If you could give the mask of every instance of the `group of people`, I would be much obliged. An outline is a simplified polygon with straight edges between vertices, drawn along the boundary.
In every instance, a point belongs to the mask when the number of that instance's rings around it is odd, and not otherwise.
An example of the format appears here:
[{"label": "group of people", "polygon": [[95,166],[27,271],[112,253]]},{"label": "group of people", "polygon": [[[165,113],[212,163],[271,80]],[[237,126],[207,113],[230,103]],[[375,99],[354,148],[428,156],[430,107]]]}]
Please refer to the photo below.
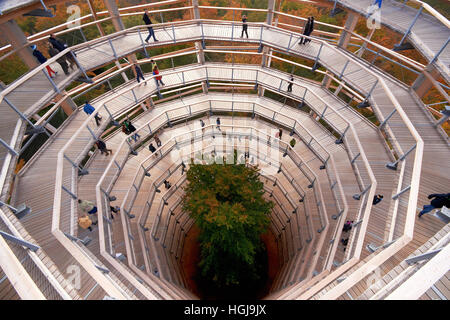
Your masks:
[{"label": "group of people", "polygon": [[[50,42],[45,46],[51,58],[57,55],[68,47],[66,43],[62,39],[56,38],[54,34],[51,34],[48,40]],[[71,53],[67,53],[56,60],[61,67],[65,75],[69,75],[69,66],[73,71],[76,66],[76,62],[74,57]],[[35,44],[31,46],[33,56],[37,59],[39,63],[43,64],[43,63],[47,62],[47,59],[37,47]],[[50,65],[46,65],[46,69],[50,77],[55,78],[58,72],[52,69]]]},{"label": "group of people", "polygon": [[[308,17],[308,18],[303,30],[303,35],[309,37],[312,33],[314,29],[314,17]],[[299,45],[305,44],[310,42],[311,41],[309,38],[303,37],[300,40]]]},{"label": "group of people", "polygon": [[[91,201],[86,200],[78,199],[78,207],[83,213],[79,218],[78,220],[78,224],[81,228],[89,230],[91,232],[93,231],[92,226],[93,225],[97,225],[98,221],[98,218],[95,222],[89,217],[92,216],[97,216],[98,209],[97,208],[95,204]],[[110,207],[111,215],[111,219],[115,219],[113,213],[117,214],[120,213],[120,207],[116,206],[115,207],[111,206]]]},{"label": "group of people", "polygon": [[[153,59],[149,62],[151,63],[152,73],[155,77],[156,84],[157,86],[161,85],[163,86],[165,85],[163,81],[162,80],[162,76],[160,75],[158,67],[155,61]],[[147,85],[147,81],[146,83],[141,67],[136,63],[134,63],[134,67],[136,74],[136,79],[139,84],[141,79],[142,80],[144,81],[144,85]]]},{"label": "group of people", "polygon": [[138,133],[135,133],[137,129],[134,126],[128,118],[122,122],[122,132],[124,132],[127,136],[131,134],[134,133],[131,137],[128,138],[128,140],[130,143],[132,138],[136,143],[140,136]]},{"label": "group of people", "polygon": [[[154,138],[154,142],[156,143],[157,147],[161,147],[162,145],[162,143],[159,137],[158,138],[158,134],[156,133],[153,138]],[[153,153],[155,153],[156,149],[154,145],[152,144],[154,143],[150,143],[149,148],[149,150]],[[154,155],[157,156],[157,154]]]}]

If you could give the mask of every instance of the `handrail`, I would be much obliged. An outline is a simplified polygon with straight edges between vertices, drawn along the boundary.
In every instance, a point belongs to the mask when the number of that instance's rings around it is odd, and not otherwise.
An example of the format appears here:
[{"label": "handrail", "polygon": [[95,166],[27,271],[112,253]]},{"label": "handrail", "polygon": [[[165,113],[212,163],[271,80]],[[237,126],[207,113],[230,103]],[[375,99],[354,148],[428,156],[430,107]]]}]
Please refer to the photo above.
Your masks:
[{"label": "handrail", "polygon": [[4,237],[0,236],[0,265],[14,289],[23,300],[46,300],[46,298],[26,271],[21,263],[3,238]]},{"label": "handrail", "polygon": [[[64,300],[72,299],[71,297],[62,286],[61,283],[68,284],[65,279],[63,280],[57,280],[55,277],[47,267],[42,261],[40,257],[34,252],[28,249],[28,254],[33,261],[36,265],[36,266],[42,273],[53,287]],[[5,224],[14,236],[19,238],[23,238],[21,233],[18,231],[14,225],[8,218],[4,211],[0,207],[0,218]]]},{"label": "handrail", "polygon": [[419,5],[426,10],[433,16],[448,28],[450,28],[450,23],[448,19],[447,19],[440,13],[432,7],[429,4],[419,0],[407,0],[405,1],[410,1]]}]

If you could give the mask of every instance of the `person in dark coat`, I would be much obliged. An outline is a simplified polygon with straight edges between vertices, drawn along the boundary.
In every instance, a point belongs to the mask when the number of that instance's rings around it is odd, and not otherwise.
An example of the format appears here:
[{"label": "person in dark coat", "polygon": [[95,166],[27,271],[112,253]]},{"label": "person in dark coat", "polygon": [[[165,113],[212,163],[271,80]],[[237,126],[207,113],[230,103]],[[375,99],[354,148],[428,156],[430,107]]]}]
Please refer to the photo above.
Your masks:
[{"label": "person in dark coat", "polygon": [[283,132],[281,128],[280,128],[275,137],[281,140],[282,138],[282,136]]},{"label": "person in dark coat", "polygon": [[[303,30],[303,35],[307,35],[310,25],[311,21],[311,19],[309,16]],[[306,38],[304,37],[303,36],[300,40],[299,44],[305,44],[306,42]]]},{"label": "person in dark coat", "polygon": [[216,120],[217,129],[220,131],[221,131],[220,126],[221,122],[219,116]]},{"label": "person in dark coat", "polygon": [[[35,56],[39,63],[43,64],[44,63],[47,61],[47,58],[38,50],[36,45],[32,45],[31,48],[33,51],[33,56]],[[51,65],[47,65],[46,68],[49,75],[52,79],[52,72],[56,77],[57,72],[53,70],[50,66]]]},{"label": "person in dark coat", "polygon": [[448,208],[450,208],[450,193],[446,193],[448,194],[430,194],[427,199],[433,199],[430,203],[429,205],[425,205],[423,206],[423,210],[421,211],[420,212],[418,216],[419,218],[423,215],[433,210],[438,208],[442,208],[444,206]]},{"label": "person in dark coat", "polygon": [[200,118],[200,123],[202,128],[202,132],[203,134],[205,130],[204,126],[205,128],[205,124],[203,120],[201,119]]},{"label": "person in dark coat", "polygon": [[[123,123],[124,128],[125,126],[125,131],[123,130],[127,135],[133,133],[137,130],[131,122],[132,121],[126,120]],[[136,142],[140,137],[141,136],[137,133],[135,133],[131,138]]]},{"label": "person in dark coat", "polygon": [[[55,37],[54,33],[50,34],[49,41],[52,46],[59,52],[61,52],[63,51],[68,47],[66,43],[60,39]],[[66,59],[69,64],[70,62],[70,68],[73,70],[76,65],[75,59],[74,58],[71,53],[69,53],[65,55],[65,59]]]},{"label": "person in dark coat", "polygon": [[290,92],[288,93],[292,92],[293,85],[294,81],[294,78],[291,74],[290,79],[287,89],[287,92]]},{"label": "person in dark coat", "polygon": [[[155,36],[155,34],[153,29],[151,26],[149,27],[148,28],[149,34],[145,40],[145,42],[149,43],[148,42],[151,37],[153,37],[155,42],[158,41]],[[147,26],[148,25],[152,25],[152,23],[149,16],[148,15],[148,9],[145,9],[145,12],[143,16],[143,20]]]},{"label": "person in dark coat", "polygon": [[61,40],[57,38],[56,38],[54,34],[51,34],[49,38],[49,41],[52,46],[60,52],[66,49],[67,47],[67,45]]},{"label": "person in dark coat", "polygon": [[[56,60],[63,70],[65,74],[65,75],[69,75],[68,68],[69,70],[69,67],[64,56],[62,56]],[[51,57],[52,57],[56,56],[59,52],[58,50],[51,46],[49,46],[48,52]]]},{"label": "person in dark coat", "polygon": [[[144,81],[145,81],[145,79],[143,75],[142,69],[140,67],[136,62],[134,65],[134,67],[136,72],[137,80],[138,84],[140,81],[141,78]],[[144,82],[144,84],[145,85],[147,85],[147,82]]]},{"label": "person in dark coat", "polygon": [[[310,17],[310,22],[307,33],[306,35],[308,36],[312,36],[311,35],[314,29],[314,17]],[[310,39],[305,39],[304,44],[305,44],[311,41]]]},{"label": "person in dark coat", "polygon": [[242,18],[243,26],[242,24],[242,29],[241,38],[243,38],[244,32],[245,32],[247,39],[249,36],[248,37],[248,33],[247,29],[248,31],[247,19],[246,15],[243,15]]},{"label": "person in dark coat", "polygon": [[99,139],[95,143],[101,154],[105,153],[107,157],[108,156],[110,152],[112,155],[112,150],[107,148],[106,143],[103,141]]},{"label": "person in dark coat", "polygon": [[342,231],[345,232],[347,232],[352,229],[352,227],[353,221],[346,221],[346,222],[343,227]]},{"label": "person in dark coat", "polygon": [[382,201],[383,197],[383,195],[379,194],[380,195],[375,195],[373,199],[373,205],[375,205]]},{"label": "person in dark coat", "polygon": [[149,148],[149,149],[153,154],[156,150],[156,148],[152,145],[154,144],[150,143]]}]

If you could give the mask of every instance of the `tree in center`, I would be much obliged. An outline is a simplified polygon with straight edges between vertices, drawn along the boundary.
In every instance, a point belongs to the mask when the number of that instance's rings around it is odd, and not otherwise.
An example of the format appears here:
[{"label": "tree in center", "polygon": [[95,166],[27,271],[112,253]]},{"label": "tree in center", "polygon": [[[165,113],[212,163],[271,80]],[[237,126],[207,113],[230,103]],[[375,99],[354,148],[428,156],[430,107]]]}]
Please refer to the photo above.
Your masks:
[{"label": "tree in center", "polygon": [[208,165],[192,164],[187,173],[188,183],[183,201],[183,209],[188,212],[195,221],[200,230],[199,238],[201,253],[201,259],[199,265],[202,277],[213,284],[218,288],[238,286],[245,282],[258,280],[261,276],[261,267],[258,263],[257,255],[265,249],[260,236],[265,233],[270,222],[269,215],[273,207],[273,203],[264,199],[263,183],[259,179],[259,171],[257,167],[248,167],[244,164],[220,164],[214,163]]}]

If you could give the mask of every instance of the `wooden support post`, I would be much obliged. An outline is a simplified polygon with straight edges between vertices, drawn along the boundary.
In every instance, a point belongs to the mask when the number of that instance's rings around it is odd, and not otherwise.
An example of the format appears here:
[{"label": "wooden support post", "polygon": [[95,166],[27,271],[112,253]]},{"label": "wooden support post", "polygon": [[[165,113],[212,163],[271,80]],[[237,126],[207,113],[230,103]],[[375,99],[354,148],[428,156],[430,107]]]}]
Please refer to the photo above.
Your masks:
[{"label": "wooden support post", "polygon": [[112,18],[112,22],[114,27],[116,31],[121,31],[125,29],[124,25],[120,16],[120,13],[115,0],[103,0],[106,7],[109,13]]},{"label": "wooden support post", "polygon": [[[86,0],[89,6],[91,13],[93,16],[94,21],[96,21],[98,20],[96,11],[95,10],[93,4],[93,0]],[[105,34],[101,25],[99,22],[96,22],[96,25],[98,29],[101,36],[105,36]]]},{"label": "wooden support post", "polygon": [[[19,48],[28,43],[27,37],[26,36],[18,25],[15,20],[10,20],[0,25],[0,31],[3,37],[7,38],[7,42],[11,44],[13,50]],[[17,51],[17,53],[24,63],[31,69],[35,68],[40,65],[37,60],[33,55],[31,48],[27,46]]]},{"label": "wooden support post", "polygon": [[[73,101],[71,97],[67,97],[60,105],[65,114],[69,116],[70,115],[75,111],[77,107],[76,105]],[[64,98],[64,97],[67,93],[65,91],[60,94],[58,94],[55,98],[56,101],[58,101]]]},{"label": "wooden support post", "polygon": [[192,0],[193,11],[193,15],[194,19],[200,19],[199,5],[198,0]]},{"label": "wooden support post", "polygon": [[[412,85],[412,88],[416,93],[419,98],[422,98],[432,87],[433,89],[433,84],[432,80],[423,73],[418,76],[418,77]],[[437,80],[440,76],[440,72],[431,64],[426,67],[424,71],[428,73],[431,77]]]},{"label": "wooden support post", "polygon": [[271,25],[273,21],[273,11],[275,10],[275,6],[276,0],[268,0],[268,10],[267,14],[266,23],[269,25]]},{"label": "wooden support post", "polygon": [[347,46],[350,40],[352,35],[351,32],[353,32],[355,28],[359,18],[359,16],[357,13],[349,11],[348,14],[345,24],[344,28],[345,28],[342,32],[338,42],[338,47],[345,48],[343,49],[347,48]]}]

